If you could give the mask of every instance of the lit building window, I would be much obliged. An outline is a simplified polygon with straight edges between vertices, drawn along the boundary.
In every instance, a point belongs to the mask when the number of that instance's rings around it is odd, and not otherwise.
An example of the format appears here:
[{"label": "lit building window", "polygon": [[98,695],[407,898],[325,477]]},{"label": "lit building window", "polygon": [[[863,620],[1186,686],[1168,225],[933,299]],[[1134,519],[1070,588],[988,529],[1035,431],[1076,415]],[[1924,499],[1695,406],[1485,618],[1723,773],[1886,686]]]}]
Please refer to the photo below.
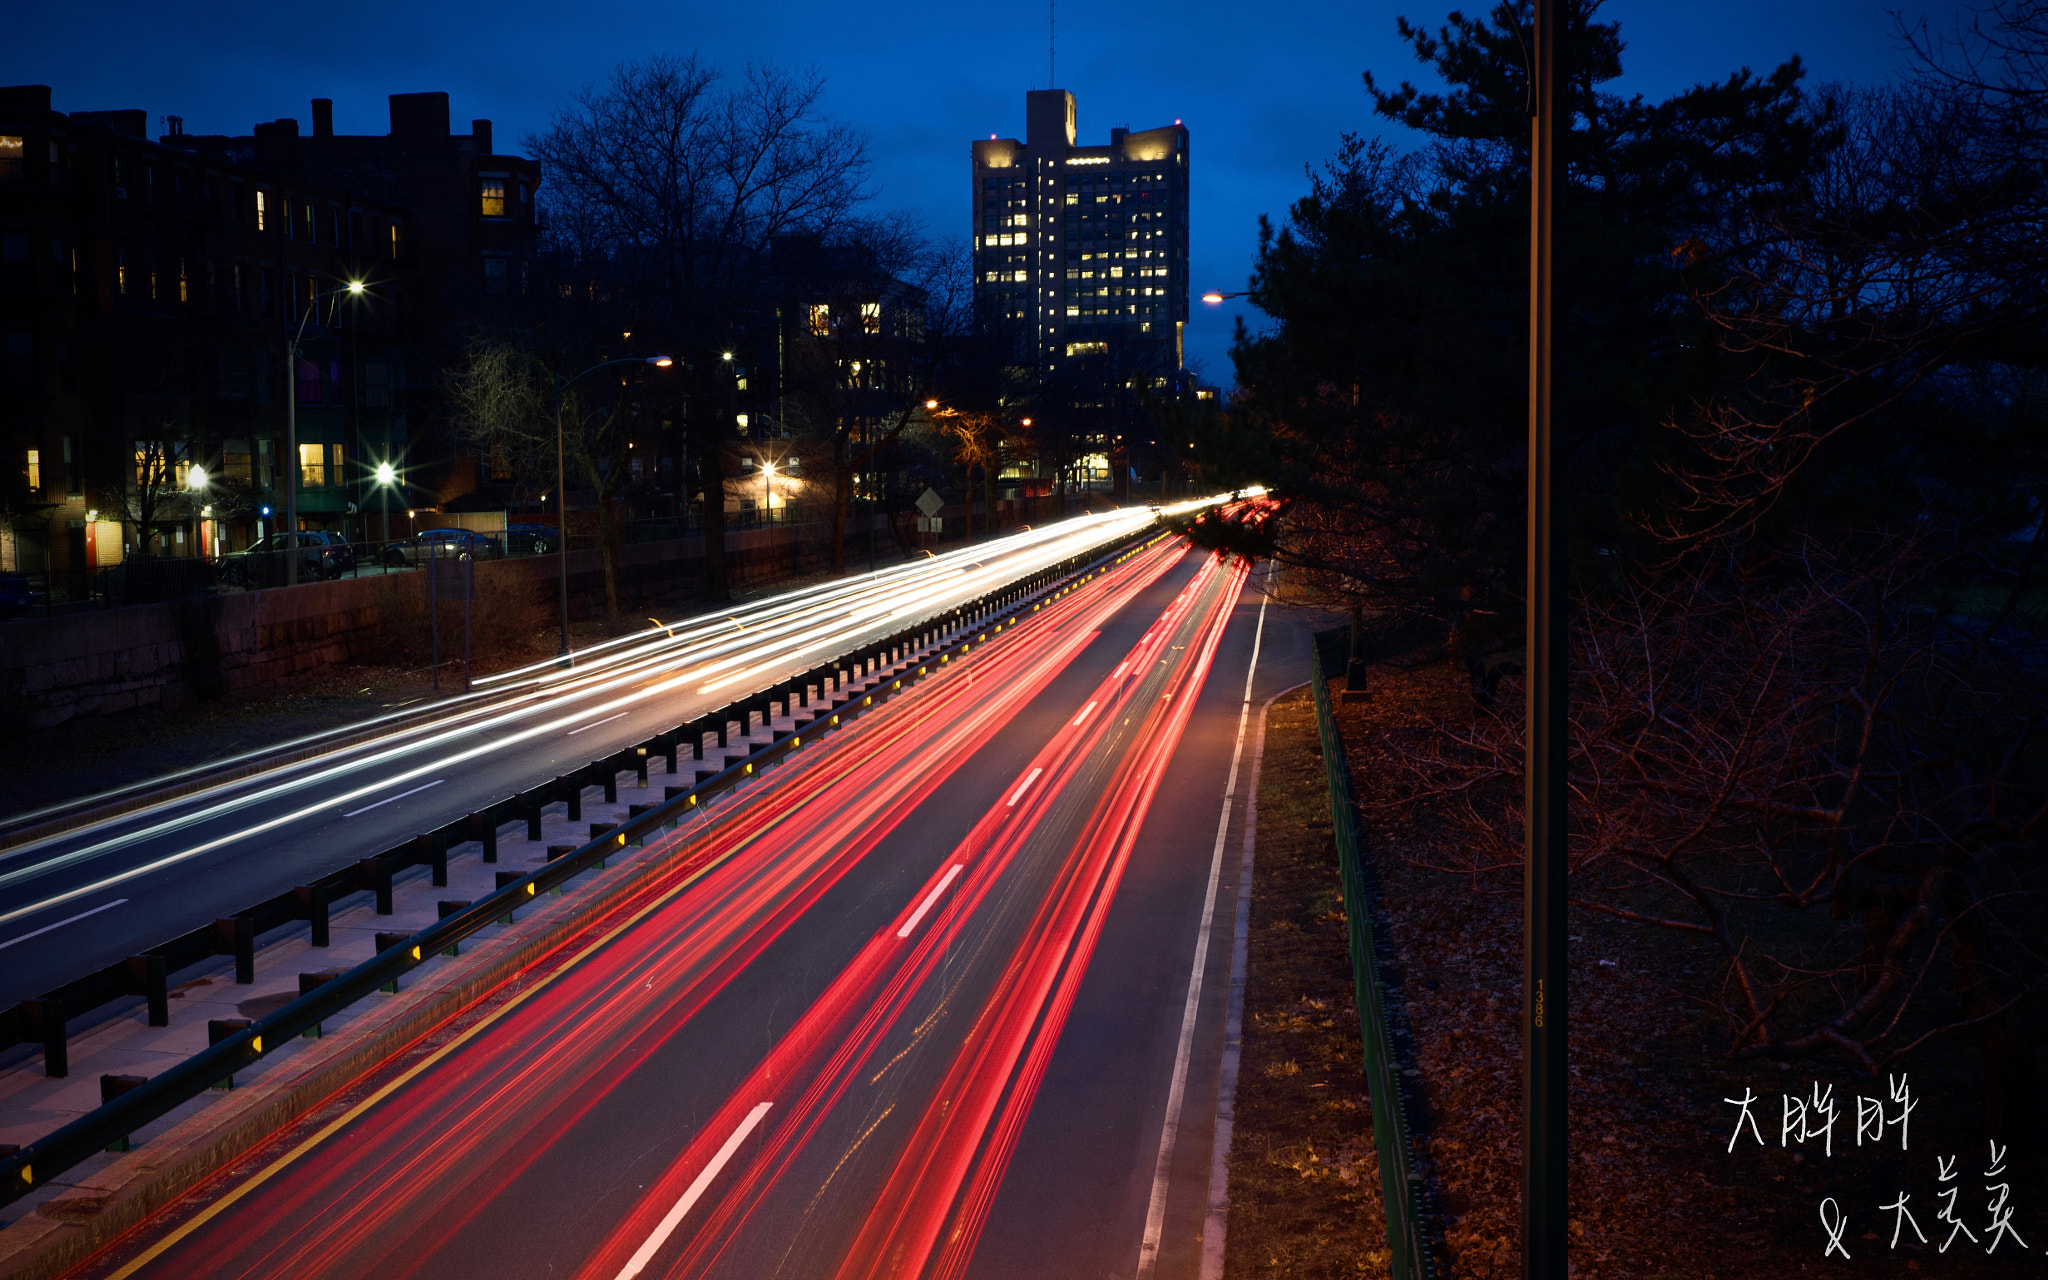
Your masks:
[{"label": "lit building window", "polygon": [[319,488],[326,486],[326,474],[325,457],[328,446],[318,443],[300,443],[298,447],[300,466],[300,485],[305,488]]},{"label": "lit building window", "polygon": [[507,216],[506,179],[501,175],[487,175],[480,178],[480,216],[488,218],[502,218]]},{"label": "lit building window", "polygon": [[810,305],[809,312],[810,333],[814,336],[829,336],[831,325],[830,304],[818,303]]},{"label": "lit building window", "polygon": [[268,223],[268,199],[266,190],[258,189],[255,193],[255,229],[259,232],[267,231]]},{"label": "lit building window", "polygon": [[25,157],[24,138],[20,135],[0,135],[0,182],[18,183],[25,181]]},{"label": "lit building window", "polygon": [[31,492],[41,491],[42,485],[40,471],[40,451],[36,449],[27,449],[26,454],[26,464],[28,487]]},{"label": "lit building window", "polygon": [[[861,309],[863,332],[870,334],[879,334],[881,330],[880,302],[862,302]],[[1018,278],[1023,279],[1023,273],[1019,272]]]}]

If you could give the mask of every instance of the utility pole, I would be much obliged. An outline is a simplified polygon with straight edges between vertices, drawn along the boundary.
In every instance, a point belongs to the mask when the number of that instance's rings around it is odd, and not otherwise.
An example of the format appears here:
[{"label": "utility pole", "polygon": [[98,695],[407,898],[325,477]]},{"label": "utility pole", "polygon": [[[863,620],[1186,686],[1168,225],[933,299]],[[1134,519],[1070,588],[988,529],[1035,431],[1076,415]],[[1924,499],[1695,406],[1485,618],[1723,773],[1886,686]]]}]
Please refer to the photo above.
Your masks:
[{"label": "utility pole", "polygon": [[1526,1280],[1564,1280],[1567,1273],[1567,940],[1568,564],[1563,490],[1555,466],[1552,416],[1553,212],[1558,163],[1559,118],[1570,110],[1557,94],[1556,62],[1559,0],[1534,0],[1534,64],[1530,69],[1531,191],[1526,625],[1525,938],[1523,1125],[1523,1274]]}]

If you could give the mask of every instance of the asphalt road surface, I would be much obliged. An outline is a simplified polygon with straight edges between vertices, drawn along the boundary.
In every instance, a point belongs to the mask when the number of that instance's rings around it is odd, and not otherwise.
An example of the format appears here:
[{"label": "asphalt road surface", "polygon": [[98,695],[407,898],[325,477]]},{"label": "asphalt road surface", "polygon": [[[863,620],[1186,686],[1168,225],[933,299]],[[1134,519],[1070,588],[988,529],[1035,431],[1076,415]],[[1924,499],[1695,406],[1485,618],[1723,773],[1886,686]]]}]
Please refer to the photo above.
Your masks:
[{"label": "asphalt road surface", "polygon": [[572,672],[548,664],[480,682],[476,697],[435,722],[0,853],[0,1008],[47,990],[565,773],[825,660],[1151,521],[1139,510],[1062,521],[975,547],[735,608],[729,613],[582,652]]},{"label": "asphalt road surface", "polygon": [[1195,1276],[1199,1257],[1241,825],[1256,705],[1306,667],[1302,633],[1269,624],[1241,569],[1164,542],[1065,597],[881,715],[793,764],[680,840],[673,861],[429,1054],[393,1059],[343,1113],[308,1123],[127,1237],[83,1272],[91,1276],[340,1277]]}]

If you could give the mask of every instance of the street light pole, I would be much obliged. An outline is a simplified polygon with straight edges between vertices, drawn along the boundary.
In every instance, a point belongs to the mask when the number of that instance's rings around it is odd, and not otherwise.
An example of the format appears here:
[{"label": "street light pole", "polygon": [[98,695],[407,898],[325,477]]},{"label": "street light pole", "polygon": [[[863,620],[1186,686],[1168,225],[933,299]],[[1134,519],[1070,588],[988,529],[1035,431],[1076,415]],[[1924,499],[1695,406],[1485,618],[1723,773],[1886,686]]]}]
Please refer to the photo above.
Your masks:
[{"label": "street light pole", "polygon": [[[317,309],[323,293],[316,288],[303,311],[298,326],[287,344],[287,361],[285,393],[287,404],[285,452],[286,488],[286,584],[294,586],[298,583],[297,507],[296,496],[299,475],[298,450],[296,433],[297,361],[306,326]],[[345,292],[360,298],[365,289],[361,280],[351,280],[344,285],[324,291],[328,297]]]},{"label": "street light pole", "polygon": [[568,606],[567,575],[567,516],[565,450],[563,426],[563,405],[565,391],[582,377],[602,369],[623,364],[640,364],[663,368],[671,367],[673,360],[665,354],[650,357],[614,359],[593,365],[565,380],[558,377],[555,382],[557,456],[558,584],[559,636],[558,656],[566,666],[571,661],[567,628]]},{"label": "street light pole", "polygon": [[1526,605],[1525,929],[1523,1183],[1523,1274],[1526,1280],[1563,1280],[1567,1272],[1567,958],[1568,564],[1563,491],[1555,466],[1552,414],[1553,217],[1558,119],[1568,108],[1556,97],[1557,0],[1535,0],[1531,193]]}]

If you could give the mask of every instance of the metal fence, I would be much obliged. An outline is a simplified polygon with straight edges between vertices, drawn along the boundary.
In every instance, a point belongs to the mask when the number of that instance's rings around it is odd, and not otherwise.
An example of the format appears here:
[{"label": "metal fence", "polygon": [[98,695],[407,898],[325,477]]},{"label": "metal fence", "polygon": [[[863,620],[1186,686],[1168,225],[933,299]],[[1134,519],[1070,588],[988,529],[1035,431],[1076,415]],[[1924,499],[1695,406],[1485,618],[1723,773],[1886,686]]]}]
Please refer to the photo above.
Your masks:
[{"label": "metal fence", "polygon": [[[0,1159],[0,1204],[10,1203],[190,1099],[379,989],[394,990],[401,976],[540,894],[672,829],[714,796],[739,785],[814,740],[874,709],[1040,605],[1060,584],[1102,572],[1149,536],[1143,531],[1077,555],[543,784],[79,979],[0,1013],[0,1047],[40,1042],[48,1075],[67,1075],[69,1024],[81,1015],[124,998],[143,997],[151,1025],[168,1025],[170,978],[179,969],[232,955],[237,983],[253,983],[257,935],[293,921],[307,920],[314,946],[327,945],[330,916],[342,898],[359,891],[374,894],[377,914],[391,914],[394,873],[426,864],[435,886],[446,885],[450,846],[476,840],[484,862],[495,862],[498,827],[523,818],[529,839],[540,839],[542,808],[562,801],[572,820],[580,819],[582,791],[596,785],[615,803],[619,773],[635,770],[644,783],[650,756],[665,756],[672,774],[685,759],[703,759],[708,734],[724,747],[736,721],[743,737],[757,715],[771,742],[714,773],[694,772],[691,787],[668,787],[665,802],[636,813],[577,848],[550,846],[548,863],[528,876],[500,871],[497,891],[404,938],[379,934],[379,953],[57,1130]],[[816,701],[816,718],[783,734],[770,729],[775,703],[788,715]],[[845,697],[849,681],[892,670],[869,693]]]},{"label": "metal fence", "polygon": [[1311,682],[1325,770],[1361,1029],[1363,1067],[1368,1084],[1391,1258],[1390,1275],[1396,1280],[1426,1280],[1434,1274],[1423,1228],[1424,1179],[1416,1170],[1405,1107],[1373,929],[1370,890],[1359,846],[1357,817],[1350,772],[1326,683],[1322,644],[1311,645]]}]

